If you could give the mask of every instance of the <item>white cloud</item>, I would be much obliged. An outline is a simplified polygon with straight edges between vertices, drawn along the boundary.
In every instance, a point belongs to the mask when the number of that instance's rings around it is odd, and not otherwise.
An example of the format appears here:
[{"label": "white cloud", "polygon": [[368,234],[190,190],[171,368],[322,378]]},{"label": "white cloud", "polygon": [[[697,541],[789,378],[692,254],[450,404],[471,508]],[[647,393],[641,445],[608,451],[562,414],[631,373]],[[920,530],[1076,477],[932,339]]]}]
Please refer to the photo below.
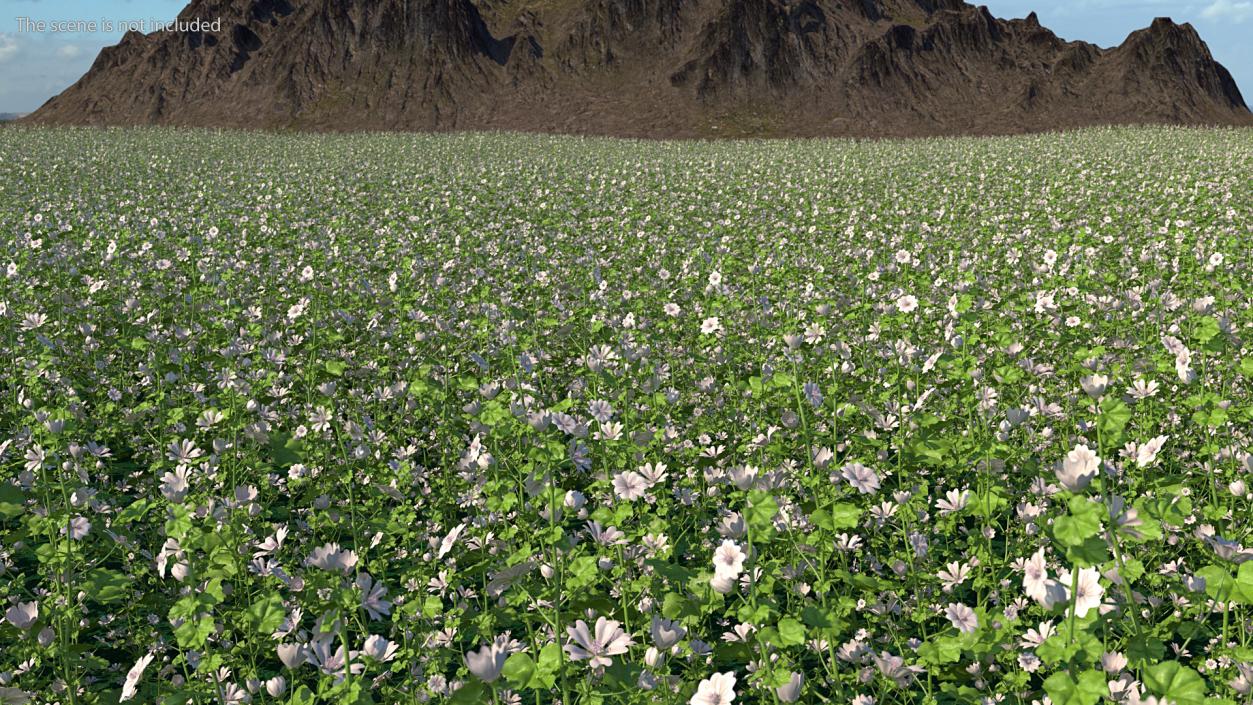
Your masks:
[{"label": "white cloud", "polygon": [[1201,16],[1207,19],[1228,21],[1239,23],[1253,18],[1253,1],[1247,0],[1215,0],[1201,12]]},{"label": "white cloud", "polygon": [[6,62],[18,53],[18,44],[15,38],[5,33],[0,33],[0,63]]},{"label": "white cloud", "polygon": [[22,113],[32,111],[53,95],[63,90],[84,74],[102,47],[116,42],[115,38],[98,35],[56,35],[49,33],[0,33],[0,112],[13,112]]}]

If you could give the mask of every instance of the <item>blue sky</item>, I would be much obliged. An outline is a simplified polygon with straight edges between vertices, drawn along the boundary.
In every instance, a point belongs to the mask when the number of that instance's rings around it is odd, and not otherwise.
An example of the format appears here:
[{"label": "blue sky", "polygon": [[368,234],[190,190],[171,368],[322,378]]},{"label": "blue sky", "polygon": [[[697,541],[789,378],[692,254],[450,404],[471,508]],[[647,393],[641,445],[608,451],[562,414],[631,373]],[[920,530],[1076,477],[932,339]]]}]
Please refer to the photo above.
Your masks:
[{"label": "blue sky", "polygon": [[[185,0],[0,0],[0,112],[29,112],[72,83],[86,71],[101,48],[116,43],[122,32],[66,33],[21,33],[18,16],[51,22],[89,20],[169,22],[185,4]],[[994,14],[1001,17],[1022,17],[1034,9],[1044,24],[1066,39],[1082,39],[1107,47],[1119,44],[1131,31],[1147,26],[1155,16],[1169,16],[1177,22],[1192,22],[1217,59],[1232,72],[1247,102],[1253,101],[1253,19],[1253,0],[984,0]]]}]

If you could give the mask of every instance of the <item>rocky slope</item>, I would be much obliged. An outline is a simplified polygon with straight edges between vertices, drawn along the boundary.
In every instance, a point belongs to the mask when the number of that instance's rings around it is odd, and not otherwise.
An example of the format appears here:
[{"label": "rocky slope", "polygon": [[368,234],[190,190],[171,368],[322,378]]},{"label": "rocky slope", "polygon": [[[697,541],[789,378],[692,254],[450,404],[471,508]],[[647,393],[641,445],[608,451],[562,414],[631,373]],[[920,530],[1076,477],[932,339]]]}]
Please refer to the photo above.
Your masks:
[{"label": "rocky slope", "polygon": [[102,52],[86,75],[26,119],[32,123],[167,124],[258,128],[443,130],[502,129],[653,137],[732,136],[896,136],[1037,131],[1109,123],[1253,124],[1238,88],[1192,27],[1160,18],[1113,49],[1059,39],[1032,16],[1006,21],[959,0],[192,0],[179,19],[221,19],[220,32],[132,33]]}]

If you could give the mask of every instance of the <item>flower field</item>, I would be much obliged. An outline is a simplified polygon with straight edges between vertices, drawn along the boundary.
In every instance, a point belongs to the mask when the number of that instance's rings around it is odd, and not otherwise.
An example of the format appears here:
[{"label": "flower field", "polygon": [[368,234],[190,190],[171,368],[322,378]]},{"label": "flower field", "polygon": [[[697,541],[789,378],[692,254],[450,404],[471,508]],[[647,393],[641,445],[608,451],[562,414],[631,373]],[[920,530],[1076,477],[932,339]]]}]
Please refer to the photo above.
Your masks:
[{"label": "flower field", "polygon": [[161,130],[56,130],[4,127],[0,142],[0,703],[581,704],[1250,703],[1253,679],[1253,130],[1106,129],[1030,137],[879,142],[641,142],[510,135],[310,135]]}]

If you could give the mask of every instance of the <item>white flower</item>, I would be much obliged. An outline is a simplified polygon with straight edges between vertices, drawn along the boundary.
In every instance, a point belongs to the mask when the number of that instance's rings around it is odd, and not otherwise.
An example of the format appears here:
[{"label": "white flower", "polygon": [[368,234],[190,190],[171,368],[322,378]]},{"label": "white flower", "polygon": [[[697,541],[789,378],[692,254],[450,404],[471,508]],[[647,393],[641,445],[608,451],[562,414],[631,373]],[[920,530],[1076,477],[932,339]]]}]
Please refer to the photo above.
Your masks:
[{"label": "white flower", "polygon": [[571,640],[563,647],[573,661],[590,659],[589,665],[593,667],[612,665],[612,656],[626,653],[633,642],[627,634],[622,630],[619,622],[600,617],[591,631],[583,620],[578,620],[573,627],[568,627],[567,632]]},{"label": "white flower", "polygon": [[31,625],[35,622],[38,616],[38,601],[20,602],[8,609],[5,614],[5,620],[19,629],[24,630],[29,629]]},{"label": "white flower", "polygon": [[509,655],[509,650],[494,642],[482,647],[477,652],[469,652],[464,656],[467,666],[473,675],[485,682],[491,683],[498,679]]},{"label": "white flower", "polygon": [[730,573],[722,573],[716,572],[709,581],[712,588],[715,592],[725,595],[732,593],[735,589],[738,581],[738,576]]},{"label": "white flower", "polygon": [[1086,488],[1096,476],[1100,463],[1100,459],[1086,444],[1080,444],[1067,454],[1066,458],[1056,470],[1056,476],[1065,488],[1073,492],[1079,492]]},{"label": "white flower", "polygon": [[86,537],[90,530],[91,524],[89,520],[81,516],[75,516],[70,521],[68,527],[62,527],[61,534],[67,534],[73,540],[81,540]]},{"label": "white flower", "polygon": [[[1074,602],[1075,614],[1081,618],[1085,616],[1089,610],[1100,607],[1104,593],[1104,589],[1099,582],[1100,572],[1094,568],[1080,569],[1074,595]],[[1071,585],[1074,575],[1068,571],[1062,573],[1059,577],[1059,583],[1065,589],[1066,599],[1071,599]]]},{"label": "white flower", "polygon": [[855,462],[844,466],[841,471],[841,476],[853,487],[863,494],[875,494],[880,487],[880,479],[874,471],[861,464]]},{"label": "white flower", "polygon": [[1081,388],[1092,398],[1097,399],[1104,395],[1109,383],[1109,377],[1102,375],[1093,375],[1080,379]]},{"label": "white flower", "polygon": [[186,466],[181,465],[172,472],[167,472],[162,476],[160,490],[162,494],[166,499],[175,504],[182,503],[190,488],[189,476],[190,472]]},{"label": "white flower", "polygon": [[1117,652],[1104,652],[1101,657],[1102,669],[1107,673],[1111,675],[1116,675],[1126,668],[1128,661],[1127,657],[1121,653]]},{"label": "white flower", "polygon": [[375,581],[369,573],[362,572],[357,578],[354,584],[361,590],[362,596],[361,604],[371,620],[379,620],[385,615],[390,615],[392,603],[386,599],[387,589],[382,583]]},{"label": "white flower", "polygon": [[285,666],[290,669],[294,669],[305,663],[308,657],[308,652],[305,646],[301,644],[287,643],[289,644],[281,644],[276,647],[276,653]]},{"label": "white flower", "polygon": [[736,681],[736,675],[732,672],[716,673],[709,678],[701,680],[695,693],[689,701],[689,705],[729,705],[734,702],[736,695],[734,688]]},{"label": "white flower", "polygon": [[686,635],[686,630],[679,623],[664,619],[654,615],[650,627],[650,634],[658,650],[667,650],[678,644],[681,639]]},{"label": "white flower", "polygon": [[1044,549],[1040,548],[1023,565],[1024,570],[1023,583],[1024,592],[1029,598],[1041,602],[1045,600],[1047,593],[1049,578],[1044,555]]},{"label": "white flower", "polygon": [[1136,379],[1127,391],[1129,395],[1138,400],[1155,396],[1159,389],[1158,383],[1154,380],[1145,381],[1144,379]]},{"label": "white flower", "polygon": [[971,569],[970,565],[954,561],[947,564],[945,568],[937,572],[937,577],[943,582],[942,589],[945,592],[951,592],[953,588],[961,584],[969,577]]},{"label": "white flower", "polygon": [[465,524],[459,524],[452,529],[448,533],[441,541],[437,554],[437,559],[442,558],[450,552],[455,545],[466,526]]},{"label": "white flower", "polygon": [[389,641],[386,638],[376,634],[372,634],[365,641],[362,649],[362,653],[380,662],[386,662],[390,661],[394,658],[399,647],[397,643]]},{"label": "white flower", "polygon": [[744,551],[733,541],[725,539],[715,551],[713,559],[715,573],[721,575],[737,576],[743,571],[743,564],[747,557]]},{"label": "white flower", "polygon": [[1160,435],[1150,440],[1143,445],[1137,448],[1136,455],[1136,462],[1141,467],[1147,467],[1153,464],[1157,459],[1158,454],[1168,439],[1167,435]]},{"label": "white flower", "polygon": [[914,295],[906,294],[899,297],[895,303],[898,310],[903,313],[911,313],[918,308],[919,301]]},{"label": "white flower", "polygon": [[137,685],[144,671],[154,657],[154,653],[148,653],[138,659],[138,660],[128,672],[125,678],[121,695],[118,701],[125,701],[129,700],[135,696],[137,692]]},{"label": "white flower", "polygon": [[791,672],[790,677],[788,682],[775,688],[775,694],[781,702],[788,703],[798,702],[801,694],[804,682],[804,676],[802,672]]},{"label": "white flower", "polygon": [[733,484],[740,490],[749,490],[755,484],[759,470],[755,466],[749,465],[743,466],[735,466],[729,470],[728,476]]},{"label": "white flower", "polygon": [[708,335],[716,333],[722,329],[722,325],[719,318],[715,316],[707,318],[702,322],[701,329],[702,334]]},{"label": "white flower", "polygon": [[976,614],[973,609],[964,604],[956,603],[950,603],[947,608],[945,614],[955,628],[964,633],[974,632],[978,626],[978,619]]},{"label": "white flower", "polygon": [[616,497],[629,502],[634,501],[643,497],[648,487],[648,481],[640,474],[633,471],[624,471],[615,475],[612,482]]},{"label": "white flower", "polygon": [[337,543],[329,543],[314,549],[306,559],[306,564],[328,571],[337,571],[345,574],[351,571],[358,561],[356,553],[350,550],[341,550]]},{"label": "white flower", "polygon": [[267,694],[274,698],[278,698],[286,692],[287,686],[286,679],[280,675],[268,679],[264,684]]}]

